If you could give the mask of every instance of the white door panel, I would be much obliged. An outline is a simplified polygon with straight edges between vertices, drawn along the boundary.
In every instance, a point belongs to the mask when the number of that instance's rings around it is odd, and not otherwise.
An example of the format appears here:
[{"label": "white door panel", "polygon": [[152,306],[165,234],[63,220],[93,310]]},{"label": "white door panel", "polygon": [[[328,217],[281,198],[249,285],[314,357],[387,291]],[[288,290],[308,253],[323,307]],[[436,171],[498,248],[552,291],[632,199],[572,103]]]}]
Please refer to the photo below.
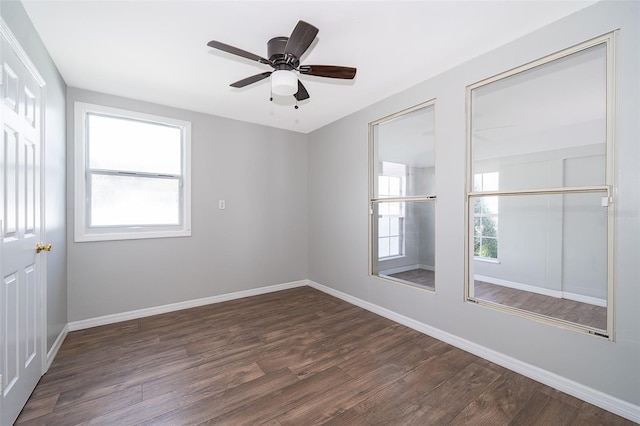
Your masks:
[{"label": "white door panel", "polygon": [[2,132],[0,136],[0,212],[1,216],[0,239],[0,274],[2,278],[0,296],[0,424],[8,425],[14,422],[42,374],[44,353],[42,311],[43,281],[41,275],[42,258],[46,253],[36,253],[36,245],[41,243],[41,136],[42,86],[41,79],[33,73],[32,65],[3,26],[0,50],[0,70],[2,74],[0,89],[0,120]]}]

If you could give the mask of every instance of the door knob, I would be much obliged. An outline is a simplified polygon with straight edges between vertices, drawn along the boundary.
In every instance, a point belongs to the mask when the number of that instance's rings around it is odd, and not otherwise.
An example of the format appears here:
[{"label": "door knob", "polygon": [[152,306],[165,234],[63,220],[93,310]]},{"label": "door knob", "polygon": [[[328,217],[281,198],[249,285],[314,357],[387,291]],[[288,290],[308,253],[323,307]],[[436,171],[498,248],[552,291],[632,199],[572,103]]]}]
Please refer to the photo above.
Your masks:
[{"label": "door knob", "polygon": [[42,245],[44,244],[37,244],[36,247],[36,252],[39,253],[42,251],[47,251],[47,252],[51,251],[52,247],[52,245],[50,244]]}]

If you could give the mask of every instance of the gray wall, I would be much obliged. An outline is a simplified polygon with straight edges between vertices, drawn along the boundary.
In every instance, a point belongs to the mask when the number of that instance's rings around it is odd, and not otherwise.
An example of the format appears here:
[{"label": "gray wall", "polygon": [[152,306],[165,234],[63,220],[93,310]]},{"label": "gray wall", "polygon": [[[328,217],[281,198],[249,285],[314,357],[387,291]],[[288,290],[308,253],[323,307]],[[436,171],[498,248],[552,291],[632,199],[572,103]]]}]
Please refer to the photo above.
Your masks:
[{"label": "gray wall", "polygon": [[[640,89],[637,77],[640,73],[638,62],[640,3],[628,1],[599,3],[514,42],[486,54],[314,132],[309,135],[309,279],[391,310],[447,332],[634,404],[640,404],[640,362],[639,223],[639,180],[640,158],[638,147],[640,132],[638,125]],[[560,328],[468,303],[463,302],[464,285],[465,117],[465,86],[617,28],[621,28],[618,49],[619,89],[617,135],[617,158],[618,170],[615,273],[616,277],[615,342]],[[436,207],[436,294],[368,276],[368,232],[367,228],[368,160],[367,137],[368,123],[436,97],[436,177],[438,201]],[[335,215],[335,206],[340,206],[341,214]]]},{"label": "gray wall", "polygon": [[46,210],[44,242],[52,244],[54,250],[47,253],[46,262],[47,284],[47,351],[51,348],[56,339],[67,323],[67,285],[65,201],[66,195],[65,170],[66,134],[65,107],[66,85],[30,21],[20,2],[2,0],[0,4],[0,14],[46,82],[45,93],[46,101],[44,147],[45,157],[45,206]]},{"label": "gray wall", "polygon": [[[306,279],[307,273],[307,141],[306,135],[106,95],[73,88],[67,90],[68,138],[68,242],[69,322],[124,312]],[[192,237],[73,243],[73,105],[76,100],[191,121],[192,125]],[[218,199],[226,199],[226,210],[218,210]]]}]

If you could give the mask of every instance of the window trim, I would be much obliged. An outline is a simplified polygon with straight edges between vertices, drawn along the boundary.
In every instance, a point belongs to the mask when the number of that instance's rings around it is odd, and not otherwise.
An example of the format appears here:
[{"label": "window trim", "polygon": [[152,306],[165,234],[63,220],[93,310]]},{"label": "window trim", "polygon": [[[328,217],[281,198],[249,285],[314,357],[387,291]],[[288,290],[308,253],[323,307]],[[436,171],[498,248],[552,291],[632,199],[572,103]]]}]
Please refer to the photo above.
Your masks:
[{"label": "window trim", "polygon": [[[614,332],[615,282],[614,276],[615,200],[616,187],[615,164],[615,111],[617,90],[616,79],[616,46],[619,29],[556,52],[466,86],[466,142],[467,158],[465,212],[465,260],[464,301],[484,306],[525,318],[533,319],[567,329],[604,338],[611,341],[615,340]],[[606,139],[605,185],[543,188],[503,191],[492,191],[476,192],[473,188],[472,150],[471,93],[473,89],[492,83],[593,47],[604,43],[606,50]],[[473,198],[492,195],[499,196],[590,193],[601,192],[608,199],[607,248],[607,329],[603,330],[528,311],[475,298],[470,296],[470,263],[476,259],[472,256],[471,245],[473,215],[470,214]]]},{"label": "window trim", "polygon": [[[435,294],[437,290],[433,290],[410,284],[397,280],[393,280],[374,273],[373,253],[377,252],[377,248],[374,236],[373,227],[378,225],[377,215],[374,215],[376,205],[385,202],[414,202],[418,201],[427,202],[436,202],[437,180],[435,180],[434,187],[434,194],[421,196],[385,197],[376,197],[376,192],[378,177],[376,170],[375,136],[375,130],[377,125],[390,121],[402,116],[425,108],[432,107],[435,109],[436,103],[436,97],[429,100],[381,118],[368,123],[368,156],[369,160],[368,164],[369,184],[368,211],[368,276],[397,284],[404,285],[424,291]],[[434,241],[434,245],[437,240],[437,230],[435,230]],[[437,264],[437,248],[434,261]],[[390,261],[393,257],[383,259]],[[437,135],[434,140],[437,146]],[[436,131],[436,127],[434,127],[434,134]],[[437,210],[435,216],[437,221]]]},{"label": "window trim", "polygon": [[[187,121],[117,108],[82,102],[74,102],[74,242],[81,242],[156,238],[182,237],[191,235],[191,123]],[[181,189],[180,223],[176,225],[157,225],[113,226],[88,227],[89,202],[88,179],[90,174],[88,169],[87,132],[87,118],[89,114],[101,115],[171,126],[180,128],[182,133],[181,150],[181,174],[179,178]],[[135,174],[143,177],[144,173]],[[116,175],[109,170],[109,174]]]}]

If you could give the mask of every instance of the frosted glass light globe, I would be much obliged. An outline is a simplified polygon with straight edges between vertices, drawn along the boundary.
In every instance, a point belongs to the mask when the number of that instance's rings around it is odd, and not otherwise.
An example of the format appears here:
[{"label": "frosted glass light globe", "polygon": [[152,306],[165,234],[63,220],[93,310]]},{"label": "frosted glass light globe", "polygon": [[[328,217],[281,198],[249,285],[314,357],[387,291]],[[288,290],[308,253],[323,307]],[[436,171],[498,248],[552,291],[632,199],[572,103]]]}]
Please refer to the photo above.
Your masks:
[{"label": "frosted glass light globe", "polygon": [[282,96],[288,96],[293,95],[298,92],[298,80],[296,75],[293,71],[283,70],[276,70],[271,75],[272,92],[277,95]]}]

